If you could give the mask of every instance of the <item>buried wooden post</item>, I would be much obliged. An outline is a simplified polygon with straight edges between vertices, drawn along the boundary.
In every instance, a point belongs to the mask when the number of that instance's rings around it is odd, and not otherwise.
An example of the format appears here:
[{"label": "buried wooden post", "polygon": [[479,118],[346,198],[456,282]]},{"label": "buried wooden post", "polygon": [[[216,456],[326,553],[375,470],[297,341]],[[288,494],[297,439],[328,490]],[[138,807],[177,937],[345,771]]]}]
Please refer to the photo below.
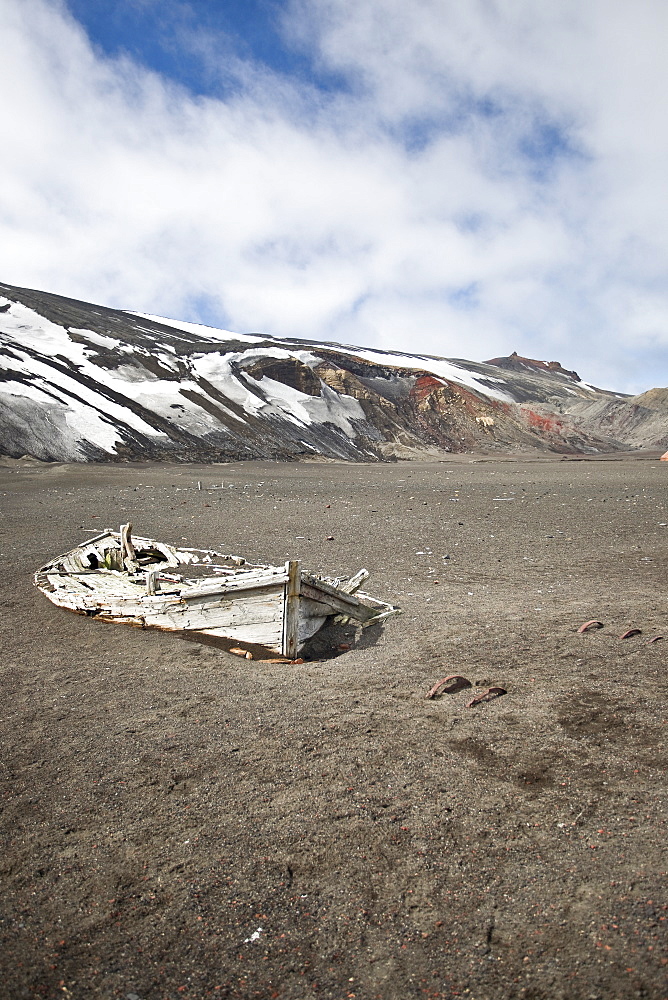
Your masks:
[{"label": "buried wooden post", "polygon": [[122,558],[128,557],[133,558],[135,554],[131,539],[132,525],[131,523],[127,523],[120,526],[121,550]]},{"label": "buried wooden post", "polygon": [[138,565],[131,535],[132,531],[132,524],[128,523],[120,526],[121,560],[121,564],[129,571],[136,569]]},{"label": "buried wooden post", "polygon": [[298,648],[299,614],[301,579],[300,561],[291,560],[286,563],[286,571],[288,575],[288,580],[285,586],[284,620],[283,637],[283,655],[291,659],[296,659]]}]

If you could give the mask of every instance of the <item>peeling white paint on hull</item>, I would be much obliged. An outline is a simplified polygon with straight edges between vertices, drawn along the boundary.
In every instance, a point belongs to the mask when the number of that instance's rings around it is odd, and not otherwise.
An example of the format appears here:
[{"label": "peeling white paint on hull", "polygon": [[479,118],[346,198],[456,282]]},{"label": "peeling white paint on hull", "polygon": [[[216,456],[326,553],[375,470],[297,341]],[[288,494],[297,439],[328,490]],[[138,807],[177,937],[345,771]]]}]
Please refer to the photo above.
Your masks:
[{"label": "peeling white paint on hull", "polygon": [[339,616],[364,626],[378,622],[399,611],[394,606],[358,591],[368,574],[364,569],[346,581],[335,580],[303,572],[298,561],[289,561],[282,567],[250,563],[241,557],[212,550],[181,549],[147,538],[132,538],[129,523],[116,532],[108,529],[40,568],[35,575],[35,585],[56,605],[102,620],[165,630],[204,634],[258,647],[293,660],[330,616]]}]

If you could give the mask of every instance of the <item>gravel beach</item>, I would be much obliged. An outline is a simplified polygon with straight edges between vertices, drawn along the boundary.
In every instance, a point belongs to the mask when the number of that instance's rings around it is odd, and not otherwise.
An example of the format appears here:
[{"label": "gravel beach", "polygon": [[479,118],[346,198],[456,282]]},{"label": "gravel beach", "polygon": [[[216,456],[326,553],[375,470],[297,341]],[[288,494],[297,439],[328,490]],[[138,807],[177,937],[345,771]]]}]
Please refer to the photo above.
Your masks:
[{"label": "gravel beach", "polygon": [[[12,1000],[47,998],[359,1000],[463,997],[473,1000],[596,1000],[668,997],[666,812],[668,468],[657,456],[598,460],[452,458],[442,462],[377,464],[53,465],[8,462],[0,471],[2,547],[2,870],[0,995]],[[369,568],[368,592],[402,607],[402,614],[362,633],[341,626],[322,642],[303,665],[259,663],[168,633],[105,624],[54,607],[31,584],[36,568],[90,535],[129,520],[138,534],[177,544],[222,548],[265,563],[299,558],[307,569],[340,576]],[[426,699],[433,683],[452,673],[468,678],[471,688]],[[466,702],[493,685],[508,693],[470,708]],[[579,634],[578,627],[593,618],[605,627]]]}]

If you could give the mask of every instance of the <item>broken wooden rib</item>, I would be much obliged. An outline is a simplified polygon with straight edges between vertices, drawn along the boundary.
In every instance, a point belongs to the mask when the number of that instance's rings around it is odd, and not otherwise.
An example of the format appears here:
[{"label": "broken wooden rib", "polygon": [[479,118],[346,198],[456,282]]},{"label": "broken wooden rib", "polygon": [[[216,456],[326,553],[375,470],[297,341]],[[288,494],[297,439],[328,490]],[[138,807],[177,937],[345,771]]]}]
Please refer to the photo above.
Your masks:
[{"label": "broken wooden rib", "polygon": [[398,612],[398,608],[359,591],[369,572],[363,569],[345,582],[302,571],[299,562],[291,559],[282,567],[252,563],[236,555],[229,555],[213,550],[178,548],[147,538],[132,538],[132,525],[126,524],[117,532],[108,529],[48,563],[35,573],[35,584],[54,604],[103,620],[176,631],[199,633],[263,647],[267,650],[293,660],[330,616],[340,616],[364,627],[379,622]]}]

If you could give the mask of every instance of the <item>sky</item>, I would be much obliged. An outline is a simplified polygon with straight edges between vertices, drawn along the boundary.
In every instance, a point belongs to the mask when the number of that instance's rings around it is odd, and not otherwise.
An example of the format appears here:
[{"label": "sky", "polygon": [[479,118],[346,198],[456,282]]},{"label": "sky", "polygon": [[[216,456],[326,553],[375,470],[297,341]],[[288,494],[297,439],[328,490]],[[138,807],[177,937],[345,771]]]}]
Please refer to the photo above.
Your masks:
[{"label": "sky", "polygon": [[227,328],[479,361],[512,353],[563,364],[598,386],[634,394],[668,382],[668,59],[668,4],[663,0],[323,0],[43,0],[0,0],[0,98],[0,280],[107,305]]}]

